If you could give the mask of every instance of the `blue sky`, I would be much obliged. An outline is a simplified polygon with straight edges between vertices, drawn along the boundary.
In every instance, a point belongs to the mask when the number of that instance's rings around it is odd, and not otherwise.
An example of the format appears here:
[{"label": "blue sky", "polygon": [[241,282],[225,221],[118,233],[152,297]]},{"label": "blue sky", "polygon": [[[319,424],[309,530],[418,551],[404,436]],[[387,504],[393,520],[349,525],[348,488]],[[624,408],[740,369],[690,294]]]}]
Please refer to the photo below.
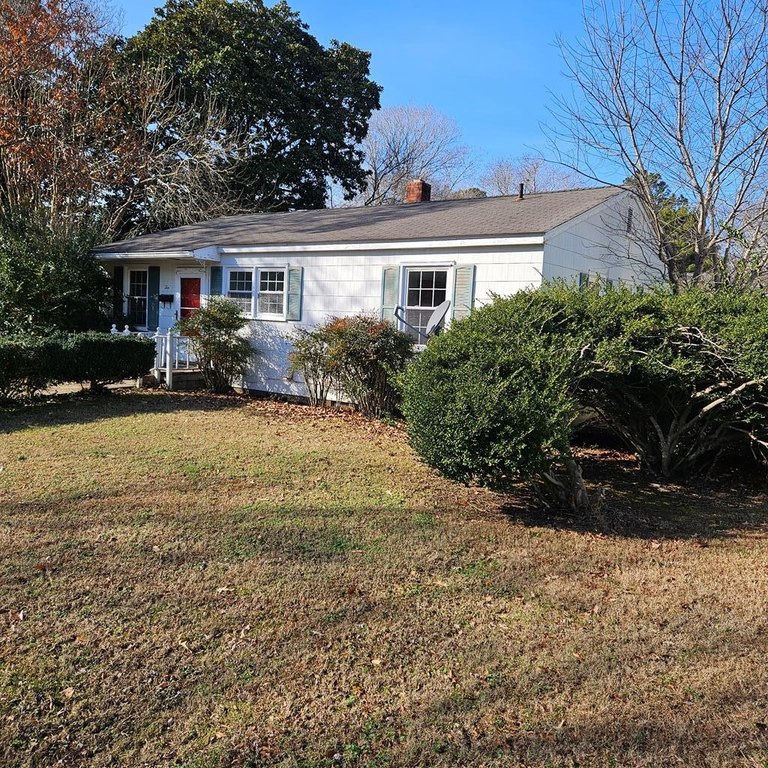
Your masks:
[{"label": "blue sky", "polygon": [[[323,45],[335,38],[372,52],[371,77],[383,87],[382,104],[431,105],[458,121],[465,143],[475,151],[480,164],[502,157],[516,156],[546,146],[539,124],[548,121],[549,90],[558,94],[567,88],[555,39],[559,35],[572,39],[580,34],[580,3],[566,0],[548,0],[544,3],[496,0],[475,3],[462,0],[288,0]],[[148,23],[159,0],[115,0],[124,20],[124,34],[130,35]]]}]

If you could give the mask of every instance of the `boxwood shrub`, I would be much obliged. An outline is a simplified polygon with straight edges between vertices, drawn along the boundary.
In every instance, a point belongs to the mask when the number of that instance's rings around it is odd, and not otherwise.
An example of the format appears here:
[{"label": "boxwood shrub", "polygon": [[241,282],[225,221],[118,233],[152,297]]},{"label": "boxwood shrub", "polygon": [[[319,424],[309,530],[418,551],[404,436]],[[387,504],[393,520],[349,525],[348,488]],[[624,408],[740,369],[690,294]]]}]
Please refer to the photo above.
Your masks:
[{"label": "boxwood shrub", "polygon": [[70,382],[87,383],[91,391],[99,391],[108,383],[141,376],[150,371],[154,358],[154,342],[145,338],[94,332],[58,334],[45,337],[25,336],[0,337],[0,399],[10,400],[29,397],[39,391],[57,383]]},{"label": "boxwood shrub", "polygon": [[414,447],[427,462],[451,478],[503,488],[519,479],[537,478],[546,487],[557,492],[572,508],[583,508],[586,490],[570,450],[575,415],[587,409],[599,413],[650,470],[664,477],[690,478],[715,469],[719,458],[728,451],[768,458],[768,298],[761,291],[691,289],[678,295],[663,287],[642,290],[597,286],[584,291],[564,284],[553,284],[505,298],[497,298],[432,342],[403,377],[403,406]]},{"label": "boxwood shrub", "polygon": [[63,374],[59,381],[88,382],[91,391],[99,391],[107,384],[129,379],[135,379],[148,373],[153,365],[155,353],[155,345],[152,340],[142,337],[94,332],[68,334],[63,337],[62,343],[65,359]]}]

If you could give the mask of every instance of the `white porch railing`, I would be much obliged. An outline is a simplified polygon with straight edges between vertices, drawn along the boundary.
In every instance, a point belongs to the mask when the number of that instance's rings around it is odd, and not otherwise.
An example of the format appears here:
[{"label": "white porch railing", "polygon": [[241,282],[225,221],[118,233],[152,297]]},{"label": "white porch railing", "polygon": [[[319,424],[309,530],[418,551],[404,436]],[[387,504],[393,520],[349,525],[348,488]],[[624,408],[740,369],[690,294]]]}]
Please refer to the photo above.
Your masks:
[{"label": "white porch railing", "polygon": [[156,375],[162,372],[165,376],[165,384],[168,389],[172,389],[174,371],[192,370],[197,368],[198,362],[195,356],[192,344],[192,339],[169,330],[165,333],[160,333],[159,327],[156,332],[146,331],[131,331],[127,325],[121,332],[114,323],[109,331],[113,334],[142,336],[151,339],[155,342],[155,354],[154,371]]}]

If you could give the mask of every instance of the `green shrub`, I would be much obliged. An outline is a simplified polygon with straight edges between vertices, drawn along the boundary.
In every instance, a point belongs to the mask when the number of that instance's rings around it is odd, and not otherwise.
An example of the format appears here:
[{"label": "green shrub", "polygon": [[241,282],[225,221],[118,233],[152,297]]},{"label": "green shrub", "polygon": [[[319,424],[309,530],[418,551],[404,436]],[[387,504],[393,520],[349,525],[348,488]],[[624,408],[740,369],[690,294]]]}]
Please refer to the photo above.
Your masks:
[{"label": "green shrub", "polygon": [[412,340],[390,324],[366,315],[356,315],[344,318],[335,317],[313,331],[300,331],[291,340],[295,348],[290,355],[292,370],[303,373],[311,403],[325,403],[330,388],[335,389],[337,397],[342,395],[368,417],[375,418],[394,411],[397,405],[397,393],[393,382],[412,357]]},{"label": "green shrub", "polygon": [[[404,405],[414,447],[430,463],[450,477],[500,487],[517,478],[539,477],[548,486],[572,491],[579,488],[579,476],[571,461],[570,443],[573,419],[580,410],[596,410],[653,471],[665,476],[689,477],[695,472],[710,469],[722,452],[734,447],[765,455],[768,439],[768,298],[757,292],[691,290],[677,295],[662,287],[643,291],[628,288],[579,290],[563,284],[555,284],[494,301],[434,340],[403,378]],[[572,507],[579,506],[572,493],[567,498]]]},{"label": "green shrub", "polygon": [[35,393],[61,381],[65,365],[65,358],[60,338],[41,338],[29,336],[0,337],[0,400],[10,400],[25,397],[32,397]]},{"label": "green shrub", "polygon": [[709,470],[722,452],[734,447],[763,453],[768,441],[768,391],[765,380],[768,375],[768,297],[758,292],[692,289],[678,295],[662,287],[641,291],[629,289],[576,291],[558,284],[536,291],[536,301],[548,307],[556,322],[540,331],[577,334],[583,339],[584,375],[577,386],[580,403],[601,413],[608,425],[634,449],[648,468],[666,477],[686,477],[697,471]]},{"label": "green shrub", "polygon": [[326,406],[330,390],[334,388],[334,372],[329,353],[331,339],[324,326],[313,330],[297,329],[289,340],[292,345],[292,351],[289,356],[291,375],[298,373],[302,374],[307,390],[310,404],[314,406]]},{"label": "green shrub", "polygon": [[570,450],[573,425],[580,408],[572,384],[581,377],[581,339],[563,333],[555,344],[549,336],[534,331],[553,319],[547,307],[538,305],[531,294],[511,302],[499,299],[491,306],[472,313],[468,319],[454,324],[449,331],[431,340],[417,361],[407,368],[401,379],[403,394],[402,410],[407,420],[412,445],[425,461],[451,479],[506,490],[519,481],[536,478],[545,494],[582,512],[591,506],[579,470]]},{"label": "green shrub", "polygon": [[11,399],[30,397],[40,390],[61,382],[88,382],[92,391],[99,391],[108,383],[141,376],[151,369],[154,358],[154,345],[152,341],[140,337],[89,332],[80,334],[58,334],[47,337],[21,336],[0,338],[0,398]]},{"label": "green shrub", "polygon": [[225,298],[214,298],[188,318],[182,319],[177,325],[179,332],[190,337],[192,348],[196,356],[206,385],[211,392],[224,393],[231,391],[235,381],[245,375],[255,352],[249,340],[241,334],[248,324],[248,320],[235,303]]},{"label": "green shrub", "polygon": [[129,379],[136,379],[148,373],[153,366],[155,354],[155,345],[153,341],[144,337],[94,332],[77,333],[61,336],[65,362],[58,381],[69,381],[88,382],[91,391],[101,391],[106,384]]}]

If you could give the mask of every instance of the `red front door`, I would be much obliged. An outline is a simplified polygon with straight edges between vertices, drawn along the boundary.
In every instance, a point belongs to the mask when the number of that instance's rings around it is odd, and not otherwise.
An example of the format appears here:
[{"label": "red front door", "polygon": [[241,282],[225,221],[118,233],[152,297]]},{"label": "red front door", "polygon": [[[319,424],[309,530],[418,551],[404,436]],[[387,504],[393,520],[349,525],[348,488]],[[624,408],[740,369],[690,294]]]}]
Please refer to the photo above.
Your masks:
[{"label": "red front door", "polygon": [[196,310],[200,308],[201,286],[201,279],[197,277],[193,278],[186,278],[182,277],[180,280],[180,292],[181,298],[180,315],[181,319],[191,316]]}]

